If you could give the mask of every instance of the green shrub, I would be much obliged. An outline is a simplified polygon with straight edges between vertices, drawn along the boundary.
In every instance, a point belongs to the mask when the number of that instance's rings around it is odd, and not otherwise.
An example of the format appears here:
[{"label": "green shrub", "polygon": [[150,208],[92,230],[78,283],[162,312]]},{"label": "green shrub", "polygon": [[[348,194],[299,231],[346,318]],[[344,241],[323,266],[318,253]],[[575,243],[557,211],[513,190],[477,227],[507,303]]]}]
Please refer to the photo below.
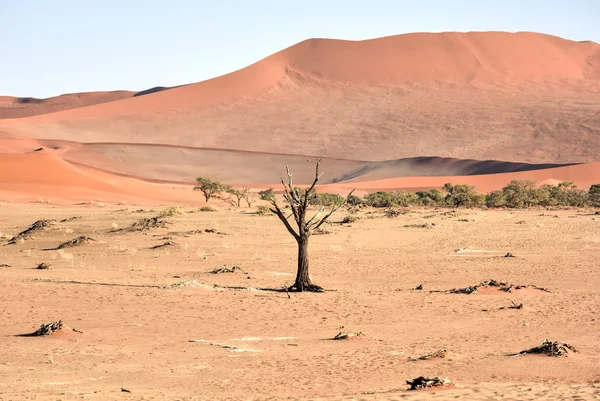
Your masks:
[{"label": "green shrub", "polygon": [[520,208],[529,207],[537,204],[536,195],[536,181],[532,180],[512,180],[507,186],[502,189],[506,202],[506,206],[513,208]]},{"label": "green shrub", "polygon": [[340,205],[344,202],[344,198],[337,194],[325,193],[316,193],[310,200],[310,205],[321,205],[329,207],[334,206]]},{"label": "green shrub", "polygon": [[446,196],[446,204],[456,207],[470,207],[483,206],[486,202],[486,198],[485,194],[481,194],[474,191],[474,187],[463,184],[454,185],[447,183],[443,188],[449,193]]},{"label": "green shrub", "polygon": [[403,190],[399,190],[392,193],[393,204],[397,206],[406,207],[413,205],[419,205],[419,198],[417,194],[408,192]]},{"label": "green shrub", "polygon": [[574,183],[570,182],[563,182],[552,188],[552,197],[555,201],[557,205],[562,206],[573,206],[580,207],[585,206],[588,202],[588,192],[578,189]]},{"label": "green shrub", "polygon": [[432,189],[428,191],[420,191],[416,192],[416,196],[418,197],[418,201],[420,205],[427,206],[440,206],[445,204],[445,194],[441,190],[437,189]]},{"label": "green shrub", "polygon": [[216,212],[218,209],[212,205],[205,205],[198,209],[202,212]]},{"label": "green shrub", "polygon": [[374,193],[368,194],[364,197],[364,203],[372,207],[378,208],[395,206],[394,199],[391,193],[385,192],[378,192]]},{"label": "green shrub", "polygon": [[590,187],[588,194],[589,201],[592,206],[596,207],[600,207],[600,184],[595,184]]},{"label": "green shrub", "polygon": [[486,197],[486,206],[492,208],[497,207],[501,207],[506,206],[506,199],[505,199],[503,191],[499,190],[497,190],[490,192]]}]

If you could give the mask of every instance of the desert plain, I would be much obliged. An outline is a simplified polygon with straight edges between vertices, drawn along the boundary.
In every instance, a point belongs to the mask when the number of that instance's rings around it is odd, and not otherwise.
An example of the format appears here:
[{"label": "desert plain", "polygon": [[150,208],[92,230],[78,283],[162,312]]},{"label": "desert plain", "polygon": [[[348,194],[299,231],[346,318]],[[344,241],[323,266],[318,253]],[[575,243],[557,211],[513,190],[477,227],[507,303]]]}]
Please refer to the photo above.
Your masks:
[{"label": "desert plain", "polygon": [[[600,182],[600,45],[528,32],[451,32],[435,34],[411,34],[361,41],[311,39],[292,46],[243,69],[211,80],[171,88],[68,94],[46,99],[0,96],[0,400],[113,400],[311,399],[318,400],[431,399],[503,400],[600,399],[600,270],[600,214],[592,207],[485,208],[405,207],[390,217],[383,208],[359,207],[347,222],[348,207],[341,208],[309,243],[311,277],[324,293],[294,293],[283,290],[294,283],[298,246],[275,215],[213,199],[209,209],[201,193],[193,190],[195,177],[204,176],[255,192],[274,187],[280,197],[285,165],[291,166],[296,184],[304,187],[313,180],[315,161],[321,158],[323,174],[316,191],[345,195],[354,188],[358,197],[372,192],[440,188],[447,182],[470,185],[480,192],[496,191],[516,179],[554,185],[568,180],[584,190]],[[519,353],[547,340],[571,344],[576,350],[563,357]],[[447,378],[453,385],[408,392],[407,380],[421,376]],[[28,336],[43,324],[60,321],[66,326],[52,335]],[[458,290],[491,281],[509,286],[508,292],[489,285],[468,294]],[[50,222],[30,235],[10,240],[40,219]],[[159,226],[142,230],[135,223],[156,217]],[[82,236],[83,242],[72,247],[59,245]],[[333,340],[340,332],[352,335],[347,339]]]},{"label": "desert plain", "polygon": [[[182,214],[165,217],[168,226],[140,232],[114,231],[160,213],[161,208],[25,205],[2,204],[4,237],[15,234],[39,218],[57,220],[52,226],[19,243],[2,246],[1,296],[0,400],[64,399],[198,400],[219,399],[324,399],[328,400],[417,399],[594,399],[600,396],[600,340],[597,283],[600,279],[596,262],[600,256],[600,217],[587,210],[546,211],[466,210],[413,208],[392,219],[377,211],[361,211],[357,222],[340,225],[341,215],[325,227],[328,234],[312,236],[310,248],[312,280],[329,291],[319,293],[273,292],[293,283],[298,246],[276,217],[245,208],[200,213],[197,208],[181,208]],[[532,284],[549,290],[482,291],[469,295],[443,292],[493,279],[519,285]],[[508,356],[540,344],[545,339],[569,343],[579,351],[563,358],[540,355]],[[435,391],[407,391],[406,380],[423,375],[448,377],[456,387]],[[41,323],[59,320],[83,333],[67,332],[39,337],[17,337],[36,330]],[[73,248],[45,251],[82,234],[96,240]],[[363,332],[366,336],[342,341],[331,340],[340,332]],[[411,361],[440,349],[447,350],[446,358]],[[240,267],[233,273],[211,274],[214,269]],[[524,305],[522,309],[506,308],[513,303]],[[50,269],[36,269],[44,261]],[[152,249],[169,241],[172,245]]]}]

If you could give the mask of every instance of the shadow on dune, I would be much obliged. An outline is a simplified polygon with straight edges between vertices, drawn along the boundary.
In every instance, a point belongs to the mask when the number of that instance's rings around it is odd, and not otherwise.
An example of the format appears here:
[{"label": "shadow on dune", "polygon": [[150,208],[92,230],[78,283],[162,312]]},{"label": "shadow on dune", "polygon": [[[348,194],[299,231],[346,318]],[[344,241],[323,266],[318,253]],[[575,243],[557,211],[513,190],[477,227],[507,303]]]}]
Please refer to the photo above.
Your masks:
[{"label": "shadow on dune", "polygon": [[185,85],[178,85],[180,86],[167,87],[159,86],[140,91],[134,94],[133,97],[137,97],[151,94],[161,92],[167,90],[174,89],[180,87],[187,86]]}]

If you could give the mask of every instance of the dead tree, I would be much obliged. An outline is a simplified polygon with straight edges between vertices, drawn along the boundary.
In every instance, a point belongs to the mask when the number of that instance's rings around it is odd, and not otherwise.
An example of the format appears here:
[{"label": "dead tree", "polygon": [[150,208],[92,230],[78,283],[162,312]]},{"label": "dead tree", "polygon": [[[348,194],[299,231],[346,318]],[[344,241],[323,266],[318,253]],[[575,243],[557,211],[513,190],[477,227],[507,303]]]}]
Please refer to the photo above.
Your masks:
[{"label": "dead tree", "polygon": [[[310,278],[309,273],[308,241],[310,236],[326,222],[333,213],[347,203],[348,199],[354,191],[353,189],[344,200],[331,206],[328,212],[323,205],[313,217],[307,220],[306,214],[310,204],[310,200],[315,196],[315,187],[321,176],[319,172],[320,159],[316,164],[316,172],[314,180],[310,187],[305,190],[293,187],[292,174],[286,165],[286,171],[288,179],[287,183],[282,179],[281,181],[284,187],[284,193],[283,197],[290,207],[291,213],[287,216],[279,206],[274,195],[267,197],[271,204],[271,212],[277,215],[291,235],[294,237],[298,244],[298,262],[296,279],[294,285],[288,288],[289,291],[302,292],[306,291],[315,292],[319,292],[323,290],[320,286],[313,284]],[[292,216],[298,228],[297,231],[291,226],[290,219]]]}]

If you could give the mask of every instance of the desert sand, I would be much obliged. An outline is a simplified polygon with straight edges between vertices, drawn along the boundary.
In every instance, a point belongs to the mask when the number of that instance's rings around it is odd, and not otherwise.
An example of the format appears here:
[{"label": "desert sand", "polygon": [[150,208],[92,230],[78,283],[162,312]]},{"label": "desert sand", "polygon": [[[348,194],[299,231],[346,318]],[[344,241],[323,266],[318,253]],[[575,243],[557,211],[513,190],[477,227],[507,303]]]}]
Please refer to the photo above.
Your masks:
[{"label": "desert sand", "polygon": [[[571,180],[583,188],[598,181],[598,151],[600,144],[600,45],[593,42],[576,42],[538,33],[472,32],[467,33],[409,34],[362,41],[311,39],[289,47],[239,71],[205,81],[172,88],[159,87],[140,92],[125,91],[70,94],[48,99],[0,98],[0,164],[27,165],[27,169],[14,176],[12,170],[0,170],[0,189],[3,200],[61,199],[65,203],[106,199],[116,202],[129,200],[195,202],[195,198],[181,193],[198,176],[210,176],[230,184],[266,187],[277,183],[285,163],[295,170],[298,185],[310,182],[310,162],[322,157],[330,191],[355,185],[359,190],[439,187],[446,181],[471,183],[482,191],[497,189],[514,178],[533,178],[544,181]],[[49,156],[29,156],[39,147]],[[65,176],[64,186],[54,173],[55,169]],[[30,176],[16,183],[14,177]]]},{"label": "desert sand", "polygon": [[[535,400],[540,399],[597,399],[600,395],[600,346],[598,324],[600,235],[600,217],[586,210],[550,211],[543,210],[511,211],[413,209],[401,216],[387,219],[382,212],[362,211],[356,223],[341,225],[343,210],[325,227],[329,234],[312,236],[310,248],[312,280],[330,290],[320,294],[272,292],[258,288],[278,289],[293,282],[297,256],[295,242],[275,216],[254,214],[254,210],[221,208],[215,212],[199,212],[197,208],[183,208],[183,214],[167,217],[168,227],[139,232],[110,232],[161,212],[161,208],[74,206],[2,204],[0,259],[1,305],[0,400],[112,399],[147,400],[276,399],[356,400],[399,399]],[[532,284],[549,290],[484,291],[469,295],[442,292],[492,279],[517,284]],[[508,356],[539,344],[545,339],[569,343],[579,351],[563,358],[537,355]],[[430,391],[407,391],[405,380],[422,375],[450,378],[455,387]],[[53,226],[11,246],[5,241],[41,218],[57,220]],[[17,337],[56,319],[81,332],[66,331],[45,337]],[[44,250],[83,234],[96,240],[72,249]],[[331,341],[339,331],[367,333],[359,339]],[[446,358],[410,361],[439,349],[448,350]],[[225,266],[241,268],[236,273],[210,274],[211,270]],[[523,309],[500,309],[513,303],[523,304]],[[46,270],[35,269],[43,261],[51,266]],[[170,240],[174,245],[151,249]],[[503,257],[509,251],[516,257]]]}]

